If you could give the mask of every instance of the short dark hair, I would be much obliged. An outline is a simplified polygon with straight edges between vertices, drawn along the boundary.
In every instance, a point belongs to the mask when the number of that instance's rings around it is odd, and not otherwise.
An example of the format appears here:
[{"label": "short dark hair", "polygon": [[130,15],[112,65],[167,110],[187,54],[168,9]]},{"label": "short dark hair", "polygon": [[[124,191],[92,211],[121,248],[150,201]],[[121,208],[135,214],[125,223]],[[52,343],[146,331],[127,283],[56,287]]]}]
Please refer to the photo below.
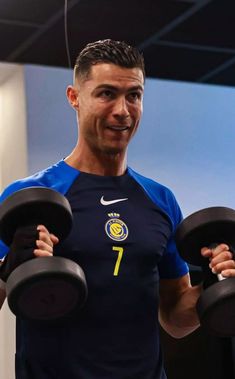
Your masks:
[{"label": "short dark hair", "polygon": [[126,43],[122,41],[117,41],[109,39],[99,40],[92,43],[87,44],[77,57],[74,68],[74,74],[75,78],[79,77],[83,78],[87,78],[90,72],[91,66],[101,63],[112,63],[122,67],[129,68],[140,68],[143,73],[144,78],[145,76],[145,72],[144,59],[142,54],[134,47],[130,46]]}]

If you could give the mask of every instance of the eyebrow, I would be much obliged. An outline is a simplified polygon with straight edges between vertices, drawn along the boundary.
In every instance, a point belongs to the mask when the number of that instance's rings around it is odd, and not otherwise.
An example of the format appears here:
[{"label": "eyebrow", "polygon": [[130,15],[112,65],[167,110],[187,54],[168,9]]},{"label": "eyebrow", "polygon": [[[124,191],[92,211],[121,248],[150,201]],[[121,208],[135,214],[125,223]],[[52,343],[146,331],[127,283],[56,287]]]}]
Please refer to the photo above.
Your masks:
[{"label": "eyebrow", "polygon": [[[109,89],[114,91],[118,91],[119,89],[118,87],[108,84],[107,84],[103,83],[105,84],[101,84],[97,86],[94,90],[105,89]],[[128,90],[128,92],[135,91],[139,91],[143,92],[144,91],[144,87],[140,85],[135,86],[131,87]]]}]

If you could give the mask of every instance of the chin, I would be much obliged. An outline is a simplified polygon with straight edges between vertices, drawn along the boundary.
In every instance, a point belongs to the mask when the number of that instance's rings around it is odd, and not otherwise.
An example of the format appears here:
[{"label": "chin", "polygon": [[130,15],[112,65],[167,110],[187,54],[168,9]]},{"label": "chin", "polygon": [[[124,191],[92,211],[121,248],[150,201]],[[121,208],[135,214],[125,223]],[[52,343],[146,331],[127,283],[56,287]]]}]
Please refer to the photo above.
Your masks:
[{"label": "chin", "polygon": [[107,146],[103,148],[103,152],[108,155],[114,155],[121,154],[125,153],[126,149],[126,145],[125,147],[115,146]]},{"label": "chin", "polygon": [[104,151],[105,154],[110,156],[114,156],[115,154],[115,156],[119,154],[123,153],[123,150],[117,149],[108,149]]}]

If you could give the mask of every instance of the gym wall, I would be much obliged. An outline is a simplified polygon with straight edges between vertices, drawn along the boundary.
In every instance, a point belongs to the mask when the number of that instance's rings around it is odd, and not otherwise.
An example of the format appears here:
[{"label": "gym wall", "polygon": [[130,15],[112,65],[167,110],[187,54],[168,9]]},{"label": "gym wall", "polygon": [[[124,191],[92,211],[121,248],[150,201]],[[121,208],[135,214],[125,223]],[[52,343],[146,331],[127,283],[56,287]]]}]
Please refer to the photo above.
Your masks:
[{"label": "gym wall", "polygon": [[[2,190],[6,185],[20,177],[27,175],[28,171],[27,164],[27,142],[26,119],[26,112],[24,78],[24,71],[23,67],[19,65],[3,64],[0,63],[0,190]],[[15,318],[9,310],[6,301],[0,313],[0,378],[9,379],[14,379],[14,358],[15,324]]]},{"label": "gym wall", "polygon": [[[168,81],[147,79],[144,101],[144,113],[140,128],[129,148],[129,165],[135,169],[170,187],[176,195],[185,216],[201,208],[216,205],[221,205],[235,208],[234,190],[235,178],[233,149],[235,134],[234,122],[235,118],[235,88],[200,85]],[[21,81],[18,77],[20,85],[9,87],[13,101],[8,114],[3,117],[3,93],[0,94],[1,130],[7,130],[7,136],[1,146],[1,168],[0,177],[2,188],[15,178],[25,176],[43,168],[66,156],[75,145],[77,134],[75,113],[67,103],[65,95],[66,86],[72,82],[72,71],[66,69],[26,65],[21,68]],[[203,362],[206,366],[200,370],[200,378],[217,379],[209,371],[214,347],[219,345],[218,352],[227,350],[226,346],[200,332],[178,342],[169,338],[163,332],[163,344],[170,379],[198,378],[195,374],[194,365]],[[7,362],[5,366],[9,367],[8,357],[12,363],[14,352],[14,340],[11,339],[11,354],[6,349],[6,343],[1,343],[0,352],[0,378],[13,379],[12,375],[3,370],[2,363]],[[216,359],[213,363],[217,368],[218,379],[224,379],[221,373],[224,361],[216,353]],[[12,328],[11,324],[7,325],[0,319],[0,334],[6,340],[9,332]],[[25,118],[27,130],[19,128],[20,120]],[[2,310],[0,317],[8,321],[9,317]],[[229,362],[231,363],[231,349],[228,345]],[[23,136],[21,145],[19,133]],[[187,359],[182,358],[187,351]]]}]

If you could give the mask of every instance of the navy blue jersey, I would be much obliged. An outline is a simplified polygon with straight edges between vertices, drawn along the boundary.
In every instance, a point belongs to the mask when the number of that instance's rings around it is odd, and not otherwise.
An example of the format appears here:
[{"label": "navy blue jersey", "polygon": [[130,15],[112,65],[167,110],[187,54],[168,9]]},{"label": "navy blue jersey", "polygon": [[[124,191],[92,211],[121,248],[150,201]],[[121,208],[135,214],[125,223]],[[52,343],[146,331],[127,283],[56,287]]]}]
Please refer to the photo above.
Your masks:
[{"label": "navy blue jersey", "polygon": [[[72,229],[68,237],[54,248],[54,254],[72,259],[82,267],[86,276],[88,287],[88,298],[84,307],[76,318],[58,323],[48,324],[17,319],[16,364],[17,379],[159,379],[165,378],[160,347],[158,324],[159,278],[176,278],[186,274],[188,269],[177,253],[173,238],[175,228],[182,218],[179,207],[172,193],[165,187],[136,173],[129,168],[124,175],[115,177],[100,176],[81,172],[67,165],[63,160],[59,163],[30,177],[13,183],[2,194],[1,201],[11,193],[28,186],[45,186],[55,189],[66,196],[71,206],[74,220]],[[9,248],[1,244],[3,256]]]}]

